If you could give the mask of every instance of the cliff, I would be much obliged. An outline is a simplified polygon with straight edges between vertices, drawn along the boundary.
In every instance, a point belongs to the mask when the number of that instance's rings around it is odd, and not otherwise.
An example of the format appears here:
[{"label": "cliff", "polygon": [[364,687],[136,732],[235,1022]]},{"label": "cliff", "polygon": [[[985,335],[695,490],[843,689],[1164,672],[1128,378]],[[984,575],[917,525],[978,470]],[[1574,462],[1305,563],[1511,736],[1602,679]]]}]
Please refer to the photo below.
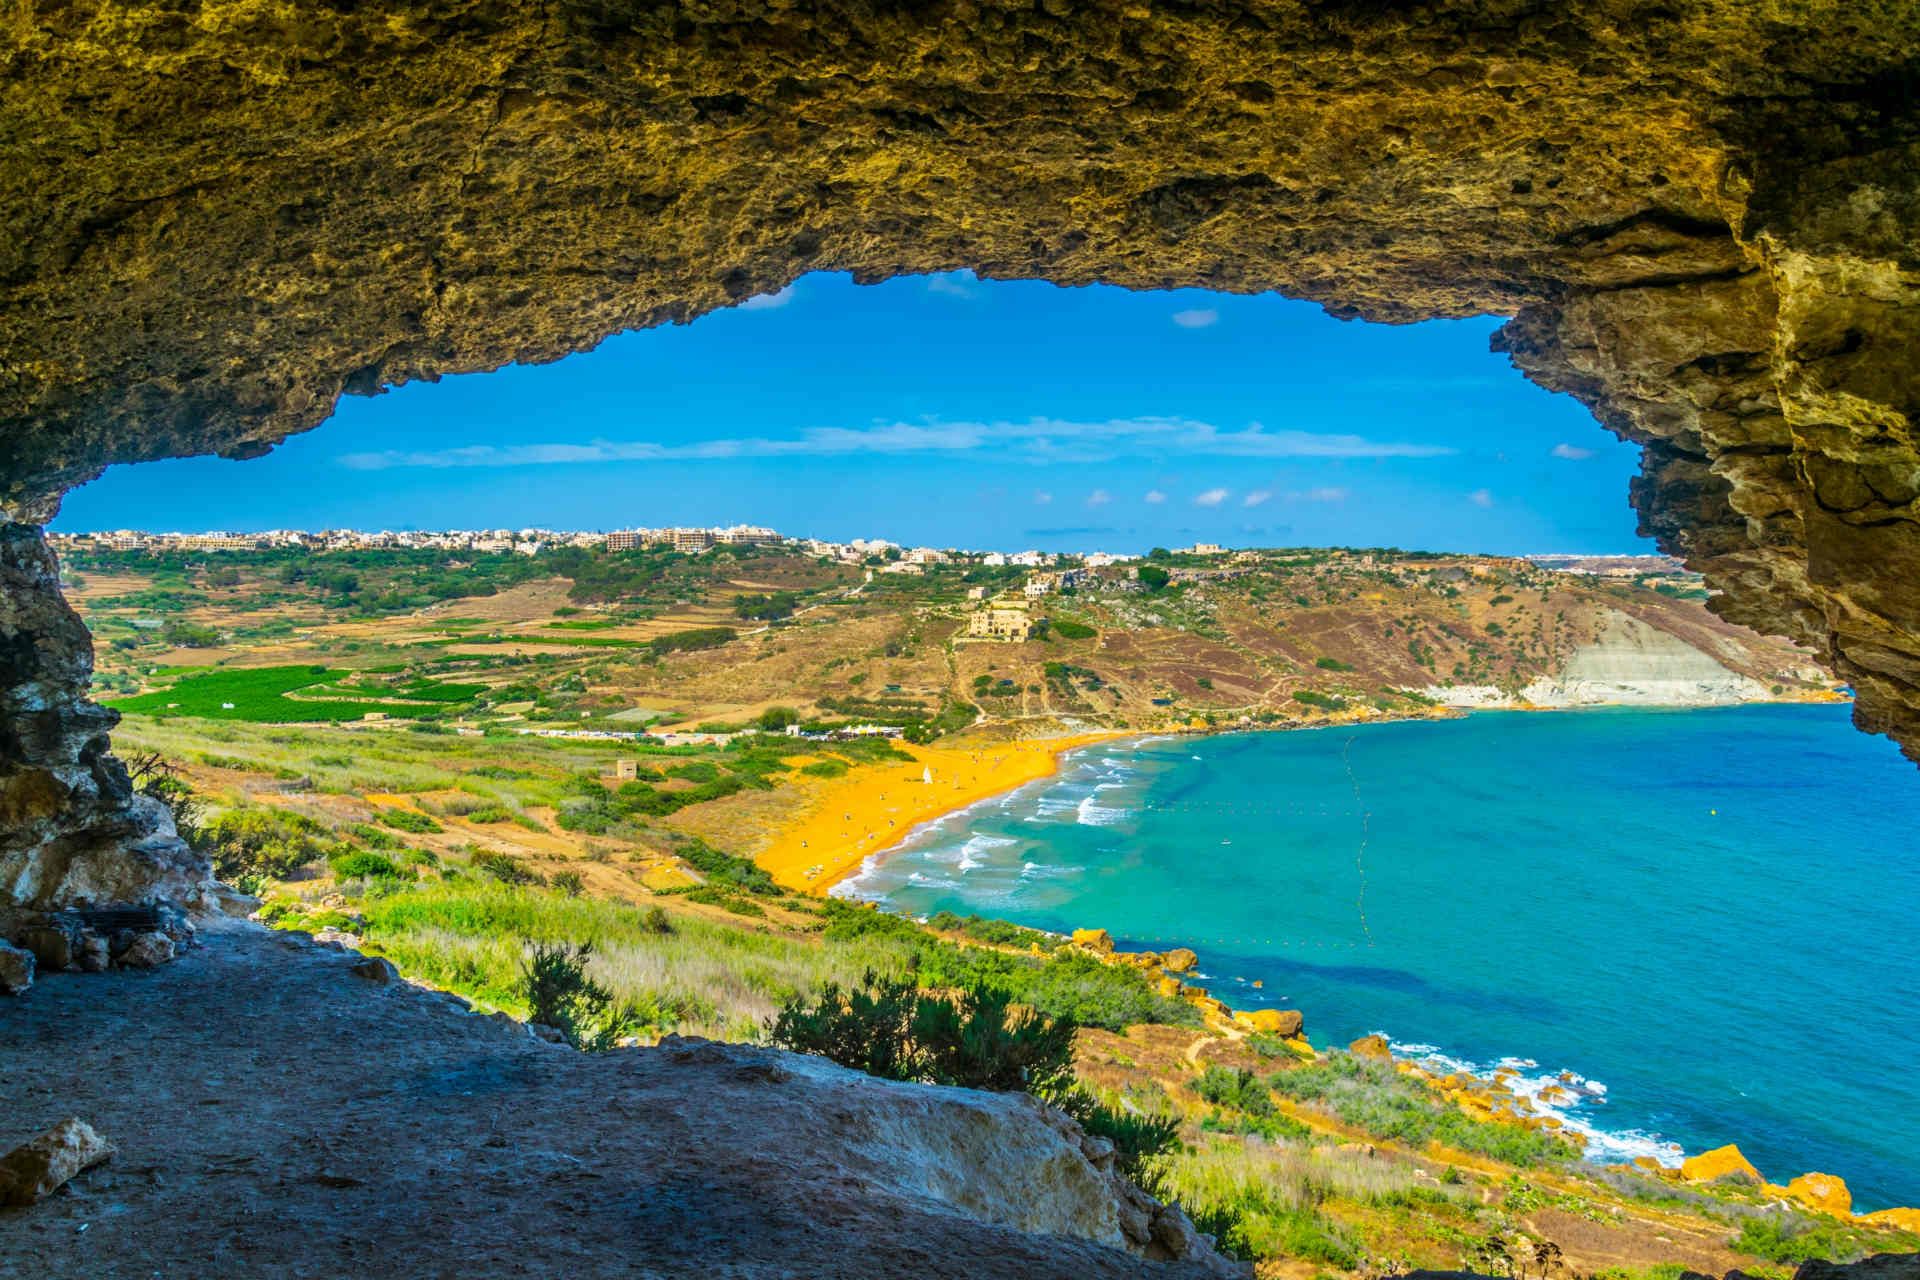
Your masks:
[{"label": "cliff", "polygon": [[1769,700],[1774,696],[1766,685],[1734,670],[1683,639],[1618,610],[1606,610],[1597,635],[1574,650],[1558,672],[1537,678],[1514,694],[1490,685],[1430,686],[1423,692],[1445,705],[1468,707],[1531,707],[1562,708],[1609,705],[1685,707],[1715,706]]}]

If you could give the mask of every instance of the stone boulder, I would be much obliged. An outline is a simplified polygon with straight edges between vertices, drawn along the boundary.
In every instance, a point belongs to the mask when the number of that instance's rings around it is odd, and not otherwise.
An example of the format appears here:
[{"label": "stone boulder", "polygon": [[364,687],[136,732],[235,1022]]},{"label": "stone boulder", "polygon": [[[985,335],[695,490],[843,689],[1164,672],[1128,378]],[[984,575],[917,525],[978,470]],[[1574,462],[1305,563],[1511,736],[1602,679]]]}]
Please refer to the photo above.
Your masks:
[{"label": "stone boulder", "polygon": [[1389,1043],[1385,1037],[1377,1034],[1371,1034],[1359,1038],[1351,1042],[1348,1047],[1350,1053],[1356,1057],[1382,1061],[1392,1061],[1392,1055]]},{"label": "stone boulder", "polygon": [[1680,1173],[1683,1180],[1691,1182],[1712,1182],[1724,1179],[1758,1185],[1764,1181],[1758,1170],[1744,1156],[1737,1145],[1731,1144],[1688,1158],[1682,1163]]},{"label": "stone boulder", "polygon": [[32,987],[36,966],[33,952],[0,940],[0,993],[11,995],[20,995]]},{"label": "stone boulder", "polygon": [[1114,943],[1108,931],[1102,927],[1092,929],[1074,929],[1071,935],[1072,944],[1100,954],[1108,954],[1114,951]]},{"label": "stone boulder", "polygon": [[1197,966],[1197,956],[1192,950],[1185,948],[1175,948],[1164,953],[1161,958],[1161,967],[1171,973],[1179,974],[1189,972]]},{"label": "stone boulder", "polygon": [[1852,1212],[1851,1192],[1844,1180],[1837,1176],[1823,1173],[1809,1172],[1791,1180],[1784,1189],[1787,1196],[1818,1212],[1841,1218],[1849,1218]]},{"label": "stone boulder", "polygon": [[120,965],[136,968],[153,968],[171,961],[175,955],[175,943],[165,932],[153,931],[138,933],[118,958]]},{"label": "stone boulder", "polygon": [[1276,1035],[1286,1039],[1301,1035],[1304,1024],[1304,1014],[1297,1010],[1259,1009],[1236,1014],[1236,1020],[1256,1033]]},{"label": "stone boulder", "polygon": [[11,1152],[0,1161],[0,1203],[15,1206],[30,1205],[48,1195],[80,1172],[108,1158],[115,1149],[85,1122],[75,1117],[66,1120]]}]

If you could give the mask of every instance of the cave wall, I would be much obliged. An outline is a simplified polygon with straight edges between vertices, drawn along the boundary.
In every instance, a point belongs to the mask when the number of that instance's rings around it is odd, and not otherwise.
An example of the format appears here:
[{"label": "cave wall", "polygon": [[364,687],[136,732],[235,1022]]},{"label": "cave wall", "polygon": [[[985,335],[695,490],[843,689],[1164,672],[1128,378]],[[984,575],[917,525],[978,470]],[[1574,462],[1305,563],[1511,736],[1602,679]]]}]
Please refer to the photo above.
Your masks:
[{"label": "cave wall", "polygon": [[[1646,455],[1631,497],[1643,529],[1708,576],[1727,617],[1812,644],[1859,692],[1858,723],[1920,746],[1920,461],[1913,420],[1920,389],[1920,7],[1907,0],[1518,0],[1139,3],[630,3],[409,0],[381,4],[173,3],[19,5],[0,27],[0,518],[27,527],[51,518],[64,491],[114,463],[211,452],[248,458],[324,421],[342,394],[572,353],[620,330],[689,319],[825,268],[865,279],[970,266],[988,276],[1285,293],[1375,321],[1511,313],[1498,342],[1535,382],[1577,396]],[[41,748],[17,731],[0,740],[0,767],[14,792]],[[81,716],[84,669],[62,676]]]}]

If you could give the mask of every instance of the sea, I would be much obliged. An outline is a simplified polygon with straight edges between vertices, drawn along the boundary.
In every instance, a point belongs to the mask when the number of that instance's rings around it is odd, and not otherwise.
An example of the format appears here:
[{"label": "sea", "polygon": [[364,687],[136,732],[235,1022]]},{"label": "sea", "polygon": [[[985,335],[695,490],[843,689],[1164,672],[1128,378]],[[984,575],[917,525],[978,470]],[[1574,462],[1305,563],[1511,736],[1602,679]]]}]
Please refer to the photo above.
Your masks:
[{"label": "sea", "polygon": [[1337,1046],[1376,1031],[1407,1056],[1484,1075],[1511,1066],[1526,1094],[1571,1077],[1573,1101],[1540,1108],[1589,1136],[1589,1157],[1610,1163],[1648,1154],[1664,1162],[1734,1141],[1773,1182],[1814,1170],[1845,1177],[1861,1210],[1920,1203],[1920,774],[1888,741],[1853,730],[1844,705],[1763,705],[1715,709],[1476,713],[1463,719],[1288,731],[1118,740],[1069,753],[1057,775],[930,823],[835,890],[909,914],[979,913],[1057,932],[1098,925],[1129,951],[1189,946],[1200,956],[1200,982],[1235,1008],[1301,1008],[1316,1046]]}]

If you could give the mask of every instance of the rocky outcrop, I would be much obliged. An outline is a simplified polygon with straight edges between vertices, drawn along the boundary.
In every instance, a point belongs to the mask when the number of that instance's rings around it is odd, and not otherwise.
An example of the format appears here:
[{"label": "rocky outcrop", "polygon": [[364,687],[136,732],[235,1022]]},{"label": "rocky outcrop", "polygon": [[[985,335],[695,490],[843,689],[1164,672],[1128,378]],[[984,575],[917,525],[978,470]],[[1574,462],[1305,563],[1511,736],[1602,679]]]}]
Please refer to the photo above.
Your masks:
[{"label": "rocky outcrop", "polygon": [[[216,916],[162,983],[120,970],[96,976],[49,975],[0,1015],[0,1062],[37,1054],[62,1064],[59,1074],[0,1070],[0,1146],[77,1112],[114,1139],[117,1162],[89,1175],[89,1197],[53,1196],[24,1216],[0,1214],[0,1256],[30,1260],[32,1275],[92,1275],[103,1258],[140,1275],[206,1272],[210,1240],[246,1274],[443,1275],[452,1256],[465,1276],[525,1275],[530,1255],[572,1277],[855,1276],[870,1280],[997,1276],[1179,1280],[1235,1274],[1178,1211],[1141,1193],[1116,1172],[1112,1147],[1025,1096],[886,1082],[814,1058],[747,1046],[671,1038],[657,1047],[588,1054],[535,1041],[522,1023],[477,1015],[455,998],[400,982],[367,982],[360,954]],[[127,1049],[127,1027],[139,1027],[138,1052]],[[102,1215],[103,1196],[126,1211]]]},{"label": "rocky outcrop", "polygon": [[[199,453],[248,458],[326,420],[341,395],[578,351],[619,330],[685,320],[828,269],[861,279],[970,266],[990,276],[1285,293],[1371,320],[1509,313],[1497,344],[1538,384],[1576,396],[1645,455],[1631,494],[1643,530],[1706,575],[1724,617],[1805,643],[1857,689],[1856,722],[1920,748],[1920,466],[1912,353],[1920,342],[1920,101],[1912,91],[1920,7],[1687,0],[1643,10],[1605,0],[1157,6],[826,3],[645,8],[567,0],[534,8],[476,3],[194,7],[97,0],[24,9],[0,43],[0,519],[43,523],[66,490],[109,464]],[[0,742],[7,848],[64,841],[165,842],[140,824],[104,759],[105,713],[88,708],[69,619],[36,592],[34,608],[64,666],[45,687],[55,714],[8,705],[8,722],[63,741]],[[83,846],[52,875],[88,878]],[[137,877],[166,876],[158,849]]]},{"label": "rocky outcrop", "polygon": [[119,716],[85,697],[92,669],[92,638],[59,592],[56,562],[36,529],[0,524],[0,937],[9,937],[25,924],[24,913],[75,905],[167,903],[202,906],[211,887],[209,863],[179,840],[166,807],[134,791],[124,766],[109,751],[108,732]]}]

